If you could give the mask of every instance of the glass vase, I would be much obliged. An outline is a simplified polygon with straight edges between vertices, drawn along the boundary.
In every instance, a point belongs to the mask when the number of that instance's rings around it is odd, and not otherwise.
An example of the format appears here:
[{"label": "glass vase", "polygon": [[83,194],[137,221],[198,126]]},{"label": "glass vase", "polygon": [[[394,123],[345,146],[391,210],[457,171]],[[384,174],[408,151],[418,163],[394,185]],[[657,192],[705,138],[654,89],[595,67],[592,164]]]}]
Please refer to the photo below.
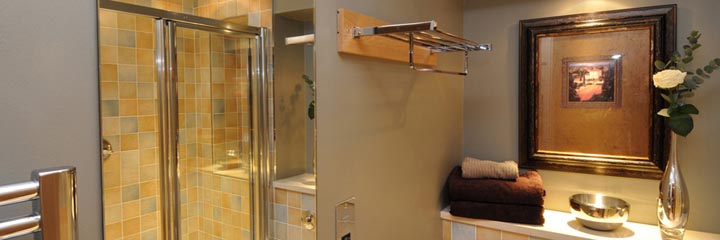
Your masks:
[{"label": "glass vase", "polygon": [[671,139],[670,154],[663,176],[660,183],[657,210],[658,222],[661,234],[663,240],[682,240],[684,235],[689,213],[689,198],[687,188],[678,165],[677,142],[678,135],[672,133]]}]

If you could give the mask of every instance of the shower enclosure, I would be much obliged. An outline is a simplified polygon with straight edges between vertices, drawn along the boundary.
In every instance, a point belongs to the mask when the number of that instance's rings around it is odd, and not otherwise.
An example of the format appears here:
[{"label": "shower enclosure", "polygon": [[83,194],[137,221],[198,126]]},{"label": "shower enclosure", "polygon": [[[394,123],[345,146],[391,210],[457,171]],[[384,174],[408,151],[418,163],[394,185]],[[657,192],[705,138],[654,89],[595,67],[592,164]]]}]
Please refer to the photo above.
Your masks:
[{"label": "shower enclosure", "polygon": [[269,235],[272,193],[270,186],[274,172],[271,104],[270,37],[266,28],[249,26],[241,19],[235,22],[215,20],[228,17],[231,10],[212,16],[212,6],[197,5],[208,1],[156,1],[119,2],[99,0],[100,88],[103,147],[103,186],[105,239],[264,239]]}]

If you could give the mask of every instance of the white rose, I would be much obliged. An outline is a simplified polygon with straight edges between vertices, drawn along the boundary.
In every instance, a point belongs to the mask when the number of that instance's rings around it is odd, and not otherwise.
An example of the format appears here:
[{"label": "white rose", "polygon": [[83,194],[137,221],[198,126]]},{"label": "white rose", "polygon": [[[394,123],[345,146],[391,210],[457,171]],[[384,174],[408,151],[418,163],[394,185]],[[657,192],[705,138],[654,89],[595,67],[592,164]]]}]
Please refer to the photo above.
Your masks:
[{"label": "white rose", "polygon": [[667,69],[669,70],[664,70],[653,75],[653,82],[655,87],[660,88],[666,89],[673,88],[683,83],[687,73],[674,69]]}]

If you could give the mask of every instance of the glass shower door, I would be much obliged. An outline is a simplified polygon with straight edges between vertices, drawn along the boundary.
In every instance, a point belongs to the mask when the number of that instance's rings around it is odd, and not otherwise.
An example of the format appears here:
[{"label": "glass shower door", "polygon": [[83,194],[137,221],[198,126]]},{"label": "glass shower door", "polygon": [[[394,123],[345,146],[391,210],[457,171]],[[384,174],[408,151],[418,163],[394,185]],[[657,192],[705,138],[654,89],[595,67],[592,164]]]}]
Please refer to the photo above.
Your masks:
[{"label": "glass shower door", "polygon": [[251,167],[253,163],[251,105],[252,55],[255,51],[255,36],[222,33],[191,28],[187,25],[177,25],[175,33],[176,67],[178,108],[178,171],[180,239],[252,239],[253,231],[252,180]]}]

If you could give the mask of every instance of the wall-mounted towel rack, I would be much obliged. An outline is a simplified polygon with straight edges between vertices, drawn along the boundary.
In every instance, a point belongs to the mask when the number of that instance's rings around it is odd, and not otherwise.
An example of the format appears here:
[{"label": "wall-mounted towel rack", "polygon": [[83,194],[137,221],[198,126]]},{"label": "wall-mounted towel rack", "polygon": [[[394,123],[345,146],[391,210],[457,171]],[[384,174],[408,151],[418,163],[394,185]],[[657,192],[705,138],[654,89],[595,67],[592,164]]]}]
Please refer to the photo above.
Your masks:
[{"label": "wall-mounted towel rack", "polygon": [[[491,51],[491,44],[479,44],[445,32],[438,29],[435,21],[399,24],[385,24],[380,21],[341,8],[338,13],[339,52],[374,57],[404,62],[406,58],[412,69],[419,71],[444,73],[448,74],[467,75],[468,71],[468,51]],[[460,72],[442,70],[431,67],[420,67],[436,65],[436,53],[444,53],[446,52],[464,52],[464,70]],[[399,48],[397,44],[389,45],[391,40],[398,43],[397,39],[407,44],[409,49],[404,59],[385,51],[388,47]],[[385,38],[385,40],[377,39],[367,43],[358,43],[375,36]],[[373,48],[380,49],[381,52],[374,52]]]}]

